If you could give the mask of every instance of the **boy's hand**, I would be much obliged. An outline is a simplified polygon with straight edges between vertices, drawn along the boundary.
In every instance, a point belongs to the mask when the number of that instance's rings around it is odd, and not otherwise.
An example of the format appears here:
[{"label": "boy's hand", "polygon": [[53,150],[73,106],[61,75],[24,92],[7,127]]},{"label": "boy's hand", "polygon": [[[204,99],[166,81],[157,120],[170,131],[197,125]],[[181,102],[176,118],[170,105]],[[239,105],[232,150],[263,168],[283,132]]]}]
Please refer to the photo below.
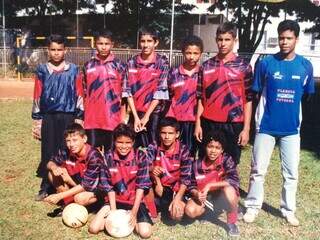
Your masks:
[{"label": "boy's hand", "polygon": [[137,212],[133,209],[127,214],[130,214],[129,226],[130,224],[132,227],[136,227],[135,226],[137,222]]},{"label": "boy's hand", "polygon": [[155,166],[152,171],[152,174],[157,177],[160,177],[161,174],[163,174],[164,170],[161,166]]},{"label": "boy's hand", "polygon": [[141,120],[139,118],[135,118],[134,121],[134,128],[135,132],[140,132],[141,130],[140,131],[141,127]]},{"label": "boy's hand", "polygon": [[41,130],[42,120],[33,120],[32,123],[32,135],[35,139],[40,140],[41,140]]},{"label": "boy's hand", "polygon": [[49,197],[44,198],[44,201],[49,203],[52,204],[57,204],[61,199],[60,195],[58,194],[52,194],[48,196]]},{"label": "boy's hand", "polygon": [[144,130],[146,130],[146,124],[148,123],[149,119],[148,115],[147,117],[146,115],[146,113],[143,118],[141,120],[141,131]]},{"label": "boy's hand", "polygon": [[185,203],[181,200],[177,198],[174,198],[169,207],[169,211],[173,219],[181,219],[184,213]]},{"label": "boy's hand", "polygon": [[81,119],[75,119],[74,122],[81,125],[83,128],[84,121]]},{"label": "boy's hand", "polygon": [[198,125],[196,122],[194,135],[197,141],[202,142],[203,135],[202,128],[199,122]]},{"label": "boy's hand", "polygon": [[205,187],[202,192],[201,190],[198,195],[198,198],[201,203],[204,203],[206,201],[208,192],[209,192],[209,189]]},{"label": "boy's hand", "polygon": [[52,174],[56,177],[58,177],[62,175],[63,173],[63,168],[62,168],[58,166],[53,168],[52,166]]},{"label": "boy's hand", "polygon": [[238,145],[245,146],[246,146],[249,140],[249,131],[244,129],[244,130],[241,131],[239,135],[238,141]]}]

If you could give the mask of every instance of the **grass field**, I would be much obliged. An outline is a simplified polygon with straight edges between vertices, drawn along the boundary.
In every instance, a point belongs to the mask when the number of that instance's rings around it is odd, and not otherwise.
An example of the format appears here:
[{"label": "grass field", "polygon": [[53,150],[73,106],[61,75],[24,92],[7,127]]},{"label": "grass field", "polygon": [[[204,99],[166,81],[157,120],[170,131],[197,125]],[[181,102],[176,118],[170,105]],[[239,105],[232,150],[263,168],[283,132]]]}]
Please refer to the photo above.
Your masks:
[{"label": "grass field", "polygon": [[[1,165],[0,172],[0,239],[111,239],[103,233],[96,236],[89,235],[86,226],[79,229],[71,229],[64,226],[60,218],[48,218],[47,213],[52,211],[56,207],[40,202],[35,202],[33,199],[40,181],[35,175],[40,153],[40,143],[32,139],[30,131],[31,121],[30,117],[31,101],[0,101],[0,161]],[[280,200],[280,188],[282,180],[280,173],[280,168],[277,150],[274,153],[265,184],[266,188],[265,205],[256,222],[249,225],[240,221],[239,225],[241,233],[241,239],[320,239],[320,161],[314,153],[303,150],[301,154],[300,179],[298,192],[297,215],[301,223],[300,227],[289,227],[284,220],[280,218],[278,208]],[[196,221],[188,224],[178,224],[174,226],[167,226],[161,223],[155,224],[152,239],[228,239],[222,224],[218,219],[217,224]],[[247,190],[250,165],[251,147],[247,147],[243,153],[239,170],[241,177],[241,189]],[[134,234],[127,239],[139,239]],[[225,220],[223,215],[220,220]]]}]

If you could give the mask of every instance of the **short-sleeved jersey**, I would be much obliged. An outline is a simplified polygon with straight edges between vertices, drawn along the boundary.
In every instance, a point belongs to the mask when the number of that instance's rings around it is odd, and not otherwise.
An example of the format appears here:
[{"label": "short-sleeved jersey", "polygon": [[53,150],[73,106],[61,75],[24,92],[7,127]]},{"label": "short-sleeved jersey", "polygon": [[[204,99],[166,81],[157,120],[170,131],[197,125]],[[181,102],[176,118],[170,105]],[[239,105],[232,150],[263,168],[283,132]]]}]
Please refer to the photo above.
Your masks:
[{"label": "short-sleeved jersey", "polygon": [[100,167],[103,161],[103,158],[99,151],[87,144],[85,145],[86,151],[85,156],[81,157],[75,155],[70,153],[67,149],[59,151],[58,155],[54,156],[51,161],[52,161],[59,166],[66,168],[70,176],[77,181],[78,184],[81,184],[86,191],[93,191],[97,189],[99,182],[99,177]]},{"label": "short-sleeved jersey", "polygon": [[161,166],[164,170],[164,172],[160,178],[162,186],[170,187],[175,193],[179,190],[181,183],[188,187],[191,183],[191,176],[192,158],[189,151],[187,146],[183,144],[179,141],[175,141],[175,148],[170,152],[165,150],[161,147],[154,144],[148,146],[147,150],[148,154],[148,161],[151,166]]},{"label": "short-sleeved jersey", "polygon": [[279,54],[274,54],[263,59],[256,65],[253,87],[254,91],[261,93],[261,97],[256,112],[256,127],[258,132],[281,136],[288,135],[297,134],[299,131],[302,118],[301,105],[301,99],[304,93],[314,93],[314,87],[313,68],[311,63],[307,59],[297,54],[294,59],[289,61],[281,59]]},{"label": "short-sleeved jersey", "polygon": [[169,90],[169,95],[171,100],[171,104],[167,116],[174,117],[179,121],[190,121],[194,122],[195,120],[197,108],[197,99],[196,94],[199,72],[199,66],[197,66],[195,72],[191,76],[187,74],[185,70],[181,64],[178,68],[174,68],[170,73],[168,82]]},{"label": "short-sleeved jersey", "polygon": [[199,159],[193,162],[192,171],[191,184],[188,190],[196,188],[201,192],[207,184],[215,182],[226,181],[235,189],[238,194],[239,192],[240,181],[235,162],[229,154],[223,153],[213,164],[209,165],[205,165],[205,159]]},{"label": "short-sleeved jersey", "polygon": [[85,98],[84,129],[102,129],[111,131],[121,122],[121,114],[120,114],[122,94],[123,90],[122,88],[124,75],[125,75],[125,64],[118,59],[116,59],[112,53],[105,60],[101,60],[97,56],[89,61],[84,66],[84,72]]},{"label": "short-sleeved jersey", "polygon": [[116,201],[131,204],[131,206],[134,202],[136,193],[136,189],[140,189],[147,190],[151,187],[151,182],[149,174],[149,166],[144,152],[140,150],[132,150],[125,158],[121,158],[113,149],[105,153],[105,158],[103,166],[100,173],[101,190],[106,193],[113,190],[116,194]]},{"label": "short-sleeved jersey", "polygon": [[[123,97],[127,97],[132,96],[134,101],[135,106],[137,111],[146,112],[150,105],[151,101],[155,99],[160,100],[166,100],[169,98],[168,93],[168,88],[167,84],[169,68],[169,64],[167,58],[156,53],[154,59],[150,62],[146,63],[141,57],[140,55],[137,55],[128,60],[127,65],[127,70],[125,79],[124,84],[124,88]],[[159,107],[155,109],[155,112],[160,110]]]},{"label": "short-sleeved jersey", "polygon": [[83,118],[83,95],[82,78],[78,68],[74,63],[65,63],[65,68],[61,71],[55,71],[51,68],[49,63],[38,65],[35,72],[34,81],[35,81],[32,114],[32,119],[42,119],[44,114],[49,113],[54,113],[59,112],[75,114],[76,118],[81,119]]},{"label": "short-sleeved jersey", "polygon": [[202,74],[200,74],[197,93],[198,98],[202,99],[204,110],[202,116],[207,119],[218,122],[244,122],[244,105],[248,102],[252,100],[252,92],[251,88],[252,82],[252,69],[249,63],[248,63],[242,58],[233,54],[231,58],[223,61],[216,56],[208,60],[202,64]]}]

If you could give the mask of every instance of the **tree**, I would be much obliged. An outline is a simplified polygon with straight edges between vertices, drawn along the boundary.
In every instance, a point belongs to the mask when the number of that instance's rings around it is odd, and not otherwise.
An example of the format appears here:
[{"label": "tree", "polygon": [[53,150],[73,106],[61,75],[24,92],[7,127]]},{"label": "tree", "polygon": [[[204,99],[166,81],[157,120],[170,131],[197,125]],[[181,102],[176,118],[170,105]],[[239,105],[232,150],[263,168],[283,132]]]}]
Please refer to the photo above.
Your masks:
[{"label": "tree", "polygon": [[255,0],[248,0],[244,1],[240,0],[217,0],[216,4],[213,5],[208,9],[212,12],[216,9],[224,10],[228,7],[229,10],[233,11],[233,16],[232,21],[236,23],[239,31],[239,53],[249,53],[253,54],[261,42],[267,24],[271,22],[269,17],[279,17],[280,11],[283,11],[290,15],[296,14],[299,21],[306,21],[318,18],[319,20],[320,12],[320,8],[316,9],[314,5],[309,1],[303,0],[290,0],[280,3],[269,3],[259,2]]}]

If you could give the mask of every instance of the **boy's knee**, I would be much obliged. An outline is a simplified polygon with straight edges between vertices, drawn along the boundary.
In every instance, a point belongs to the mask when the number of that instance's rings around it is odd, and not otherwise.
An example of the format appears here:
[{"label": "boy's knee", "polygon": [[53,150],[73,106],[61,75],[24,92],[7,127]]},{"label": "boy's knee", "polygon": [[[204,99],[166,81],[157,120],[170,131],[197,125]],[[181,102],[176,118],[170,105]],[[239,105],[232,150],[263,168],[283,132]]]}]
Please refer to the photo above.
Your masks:
[{"label": "boy's knee", "polygon": [[89,233],[93,234],[97,234],[101,231],[100,227],[94,224],[90,224],[88,229]]},{"label": "boy's knee", "polygon": [[147,226],[139,228],[139,236],[142,238],[150,238],[152,234],[152,231],[151,226]]},{"label": "boy's knee", "polygon": [[187,206],[185,209],[185,213],[188,217],[193,218],[197,217],[196,216],[196,211],[195,207],[191,206]]},{"label": "boy's knee", "polygon": [[74,202],[81,205],[86,205],[86,201],[87,202],[83,195],[84,194],[78,193],[80,194],[76,194],[74,197]]}]

